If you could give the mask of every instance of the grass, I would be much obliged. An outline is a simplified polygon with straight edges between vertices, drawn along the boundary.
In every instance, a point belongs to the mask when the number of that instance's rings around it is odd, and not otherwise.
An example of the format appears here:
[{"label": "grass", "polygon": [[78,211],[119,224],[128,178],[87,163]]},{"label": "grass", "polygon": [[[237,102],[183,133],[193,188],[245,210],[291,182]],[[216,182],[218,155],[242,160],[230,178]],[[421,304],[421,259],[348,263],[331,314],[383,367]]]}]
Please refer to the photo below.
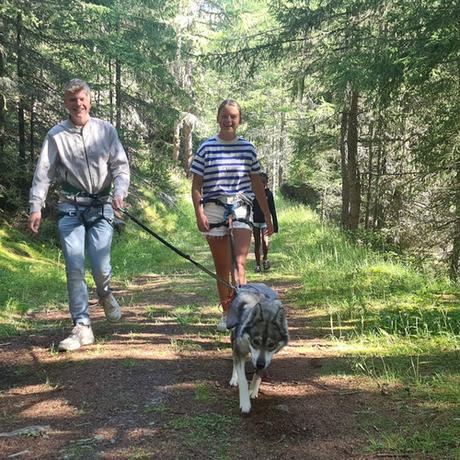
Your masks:
[{"label": "grass", "polygon": [[61,308],[66,305],[65,275],[60,252],[56,247],[50,247],[38,242],[30,237],[7,225],[2,225],[0,232],[0,336],[14,335],[21,331],[28,329],[29,325],[23,314],[35,310],[51,310],[57,308]]},{"label": "grass", "polygon": [[205,383],[200,383],[196,385],[195,390],[195,400],[203,402],[207,402],[214,401],[218,398],[217,397],[215,393],[209,384]]},{"label": "grass", "polygon": [[[460,297],[458,288],[443,277],[434,278],[420,267],[415,267],[393,254],[374,252],[362,244],[352,243],[339,229],[323,224],[309,211],[298,206],[284,207],[280,215],[281,234],[272,244],[273,257],[278,256],[281,265],[280,272],[297,277],[299,288],[290,296],[299,309],[306,310],[311,318],[311,328],[331,339],[330,343],[344,358],[341,363],[325,368],[322,372],[358,377],[394,399],[403,398],[400,425],[391,419],[376,419],[374,410],[368,417],[363,415],[363,422],[368,420],[373,428],[369,432],[369,450],[378,453],[425,455],[431,458],[460,458]],[[431,414],[427,420],[427,405]]]},{"label": "grass", "polygon": [[192,339],[194,338],[186,339],[178,339],[174,338],[170,340],[170,342],[172,347],[175,352],[180,353],[188,352],[192,351],[199,351],[201,350],[201,346]]},{"label": "grass", "polygon": [[[264,275],[269,284],[272,278],[298,287],[286,293],[291,303],[310,319],[309,326],[312,333],[327,339],[330,349],[342,358],[321,368],[322,376],[350,376],[365,385],[385,393],[390,401],[399,408],[397,420],[374,417],[378,409],[362,412],[363,429],[368,431],[368,450],[375,453],[404,454],[434,458],[460,458],[460,290],[443,277],[434,277],[431,271],[414,265],[403,257],[394,253],[376,252],[360,241],[354,242],[336,227],[322,222],[307,208],[278,200],[280,233],[272,239],[270,255],[274,268]],[[32,321],[28,313],[37,310],[67,309],[67,298],[62,257],[56,245],[43,243],[4,224],[0,230],[0,337],[7,337],[34,328],[62,327]],[[217,313],[211,306],[216,299],[214,282],[204,283],[207,276],[133,224],[128,222],[124,233],[115,237],[113,248],[114,284],[133,288],[137,277],[145,277],[153,290],[159,290],[159,278],[176,275],[185,282],[163,283],[161,287],[165,299],[192,291],[205,301],[200,305],[184,302],[173,308],[146,306],[148,316],[153,319],[167,318],[186,329],[210,322]],[[212,269],[206,244],[196,230],[192,208],[189,202],[179,202],[177,209],[169,208],[145,194],[133,212],[172,244]],[[191,442],[203,442],[221,429],[228,429],[233,421],[222,415],[207,414],[174,419],[170,424],[173,429],[183,429]],[[192,333],[180,339],[172,338],[171,345],[176,352],[192,352],[202,350]],[[212,389],[200,384],[195,388],[195,398],[200,401],[213,399]],[[126,360],[121,364],[126,368],[134,367],[134,360]],[[248,266],[249,281],[258,279]],[[219,346],[219,335],[210,338]],[[134,292],[130,301],[136,303],[137,296]]]},{"label": "grass", "polygon": [[170,427],[175,430],[180,431],[182,436],[193,446],[201,445],[202,446],[212,446],[213,454],[217,455],[216,448],[221,451],[219,457],[225,452],[226,448],[225,444],[228,440],[228,436],[232,429],[239,421],[239,417],[210,413],[206,413],[194,416],[183,416],[172,419],[169,423]]}]

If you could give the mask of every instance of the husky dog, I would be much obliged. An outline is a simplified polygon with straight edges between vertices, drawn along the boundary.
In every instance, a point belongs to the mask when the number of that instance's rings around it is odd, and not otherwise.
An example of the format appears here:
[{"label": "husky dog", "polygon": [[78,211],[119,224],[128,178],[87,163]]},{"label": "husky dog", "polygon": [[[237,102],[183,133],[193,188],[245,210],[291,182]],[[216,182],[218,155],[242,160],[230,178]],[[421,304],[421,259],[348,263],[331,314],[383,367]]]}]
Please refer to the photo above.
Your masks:
[{"label": "husky dog", "polygon": [[[242,413],[249,413],[251,408],[250,397],[257,399],[263,372],[269,365],[274,355],[288,343],[288,329],[285,311],[275,292],[263,283],[251,283],[238,289],[227,315],[227,328],[231,330],[231,337],[233,356],[233,370],[230,385],[239,387],[240,409]],[[250,354],[252,363],[256,370],[249,388],[245,372],[245,362],[248,354]]]}]

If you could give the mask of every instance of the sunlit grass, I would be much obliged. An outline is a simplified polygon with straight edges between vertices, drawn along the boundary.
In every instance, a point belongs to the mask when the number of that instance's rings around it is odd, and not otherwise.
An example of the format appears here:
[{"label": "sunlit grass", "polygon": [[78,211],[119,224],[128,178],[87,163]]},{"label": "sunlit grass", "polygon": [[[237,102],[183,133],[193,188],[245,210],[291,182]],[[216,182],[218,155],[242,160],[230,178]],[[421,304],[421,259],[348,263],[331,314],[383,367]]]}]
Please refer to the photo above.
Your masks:
[{"label": "sunlit grass", "polygon": [[[248,263],[248,280],[296,286],[283,294],[300,315],[309,319],[309,334],[328,342],[329,349],[339,358],[322,367],[323,376],[333,375],[353,378],[380,391],[390,385],[399,390],[391,397],[400,398],[402,415],[410,401],[406,423],[400,428],[390,421],[373,419],[372,423],[379,431],[368,436],[371,451],[422,455],[435,458],[454,458],[459,451],[460,425],[460,296],[458,288],[445,279],[432,277],[421,267],[413,266],[402,255],[375,252],[361,242],[354,243],[337,227],[320,221],[314,213],[302,206],[289,204],[278,198],[280,233],[271,239],[270,256],[273,268],[261,276],[253,272],[252,261]],[[162,304],[145,306],[148,321],[180,325],[186,334],[179,338],[171,337],[169,349],[177,353],[201,352],[204,340],[218,348],[223,337],[213,331],[196,333],[197,326],[216,321],[219,314],[214,280],[128,220],[124,234],[115,236],[112,256],[114,285],[129,290],[124,305],[136,304],[146,299],[145,287],[155,292],[155,301]],[[26,313],[36,310],[68,309],[62,253],[56,246],[42,243],[9,227],[0,228],[0,337],[30,331],[63,326],[59,322],[52,325],[31,320]],[[188,255],[213,270],[212,261],[206,243],[197,230],[192,206],[188,200],[178,201],[176,206],[168,207],[146,191],[142,200],[130,211],[154,231]],[[177,419],[173,428],[183,427],[191,437],[195,436],[194,423],[202,424],[202,431],[219,426],[220,418],[197,417]],[[198,385],[194,395],[199,402],[212,398],[212,389]],[[430,425],[420,422],[428,411],[432,412]],[[128,369],[136,363],[126,359],[121,365]],[[88,271],[88,284],[92,287],[91,277]]]},{"label": "sunlit grass", "polygon": [[5,226],[0,230],[0,310],[3,314],[15,312],[23,313],[29,310],[38,310],[55,307],[65,300],[66,293],[65,286],[65,276],[59,250],[39,243],[24,235],[11,227]]},{"label": "sunlit grass", "polygon": [[[278,259],[282,272],[299,276],[299,287],[289,299],[294,300],[299,310],[306,311],[311,319],[310,327],[324,337],[329,338],[332,349],[344,358],[340,361],[324,367],[323,372],[357,377],[385,392],[387,384],[402,389],[402,401],[408,394],[412,400],[401,407],[400,416],[411,406],[414,419],[409,418],[402,429],[387,419],[376,419],[375,414],[369,415],[374,433],[369,440],[370,451],[394,454],[414,453],[432,458],[460,458],[460,419],[460,298],[458,289],[446,280],[427,276],[422,267],[415,267],[405,262],[403,257],[394,254],[373,252],[363,244],[353,243],[338,229],[322,224],[312,212],[300,206],[284,207],[280,215],[280,234],[273,244],[275,253],[280,246],[284,255]],[[426,409],[431,411],[430,423],[423,423]]]}]

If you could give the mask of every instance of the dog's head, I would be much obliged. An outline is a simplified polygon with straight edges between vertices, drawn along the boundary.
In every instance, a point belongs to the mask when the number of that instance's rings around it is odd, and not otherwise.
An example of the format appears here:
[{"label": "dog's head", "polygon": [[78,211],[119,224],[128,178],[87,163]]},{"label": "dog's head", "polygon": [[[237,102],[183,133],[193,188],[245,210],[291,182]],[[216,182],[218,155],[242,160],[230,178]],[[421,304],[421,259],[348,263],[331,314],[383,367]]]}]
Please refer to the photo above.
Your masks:
[{"label": "dog's head", "polygon": [[288,342],[288,330],[286,314],[284,308],[279,300],[268,299],[264,296],[250,295],[244,295],[232,303],[228,316],[227,327],[235,327],[235,340],[248,340],[252,363],[257,370],[267,369],[275,353],[282,349]]}]

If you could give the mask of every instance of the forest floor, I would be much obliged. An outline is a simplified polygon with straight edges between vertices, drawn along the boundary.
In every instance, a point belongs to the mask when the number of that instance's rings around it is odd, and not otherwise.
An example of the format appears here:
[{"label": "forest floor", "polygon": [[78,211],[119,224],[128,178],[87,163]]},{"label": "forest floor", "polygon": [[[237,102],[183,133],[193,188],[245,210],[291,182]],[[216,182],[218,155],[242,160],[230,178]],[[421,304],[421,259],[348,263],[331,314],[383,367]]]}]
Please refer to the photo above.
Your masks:
[{"label": "forest floor", "polygon": [[[35,329],[26,334],[0,340],[0,458],[45,459],[347,459],[420,458],[416,456],[374,453],[369,448],[372,438],[379,437],[374,419],[385,417],[397,423],[396,403],[374,382],[330,371],[343,359],[324,337],[325,332],[311,329],[309,314],[289,304],[289,292],[297,287],[292,283],[274,284],[288,311],[290,342],[273,360],[249,416],[239,415],[238,390],[228,385],[232,370],[229,335],[214,331],[219,314],[217,307],[201,310],[197,307],[205,301],[200,296],[200,281],[189,275],[166,277],[151,275],[137,279],[124,290],[115,288],[115,294],[124,303],[123,320],[115,326],[107,323],[99,306],[91,306],[91,312],[96,343],[72,353],[57,353],[54,346],[68,333],[69,318],[66,310],[31,313]],[[253,373],[248,362],[248,374]]]}]

